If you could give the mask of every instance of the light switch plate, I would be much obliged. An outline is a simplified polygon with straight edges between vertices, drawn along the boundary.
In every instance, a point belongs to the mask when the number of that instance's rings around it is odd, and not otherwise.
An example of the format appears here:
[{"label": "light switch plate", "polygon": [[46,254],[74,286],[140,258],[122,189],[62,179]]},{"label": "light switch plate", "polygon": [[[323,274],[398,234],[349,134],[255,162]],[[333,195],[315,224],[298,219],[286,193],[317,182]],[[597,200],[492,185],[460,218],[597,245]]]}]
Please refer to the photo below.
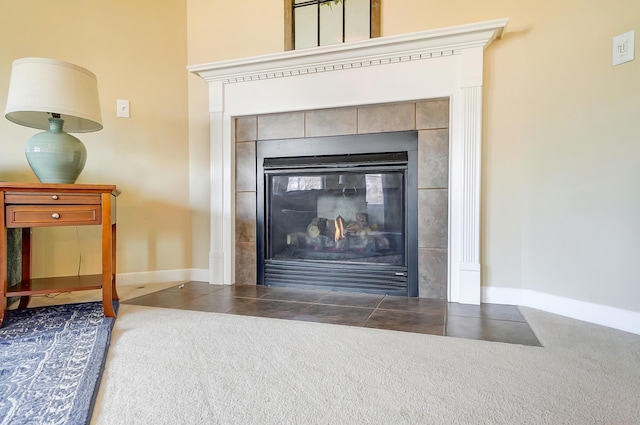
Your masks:
[{"label": "light switch plate", "polygon": [[130,116],[130,105],[129,100],[125,100],[119,99],[117,101],[117,117],[129,118]]},{"label": "light switch plate", "polygon": [[635,32],[633,30],[617,36],[613,37],[612,56],[612,65],[614,66],[634,60],[634,44]]}]

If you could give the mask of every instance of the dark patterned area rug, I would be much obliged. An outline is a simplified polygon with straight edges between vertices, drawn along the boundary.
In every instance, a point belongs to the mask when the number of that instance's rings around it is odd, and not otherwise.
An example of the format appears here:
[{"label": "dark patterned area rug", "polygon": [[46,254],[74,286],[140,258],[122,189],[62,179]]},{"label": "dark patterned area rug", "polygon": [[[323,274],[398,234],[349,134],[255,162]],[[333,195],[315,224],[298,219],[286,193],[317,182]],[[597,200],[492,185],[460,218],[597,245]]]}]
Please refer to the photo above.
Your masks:
[{"label": "dark patterned area rug", "polygon": [[0,424],[87,424],[90,419],[105,361],[114,319],[104,317],[101,302],[60,305],[8,311],[0,331]]}]

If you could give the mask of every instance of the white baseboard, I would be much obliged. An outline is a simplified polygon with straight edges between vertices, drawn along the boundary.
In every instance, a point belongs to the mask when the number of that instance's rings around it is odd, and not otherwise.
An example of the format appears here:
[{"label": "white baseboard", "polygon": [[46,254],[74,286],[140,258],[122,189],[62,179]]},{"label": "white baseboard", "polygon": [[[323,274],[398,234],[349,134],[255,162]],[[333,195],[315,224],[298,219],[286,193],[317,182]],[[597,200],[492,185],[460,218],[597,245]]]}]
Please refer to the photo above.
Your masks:
[{"label": "white baseboard", "polygon": [[190,269],[190,280],[192,281],[205,282],[209,282],[209,269]]},{"label": "white baseboard", "polygon": [[591,303],[530,290],[509,288],[491,287],[482,287],[483,295],[482,302],[486,303],[505,304],[524,306],[608,327],[640,335],[640,312],[636,312],[608,306]]},{"label": "white baseboard", "polygon": [[176,270],[168,270],[132,273],[125,273],[117,274],[117,285],[134,285],[154,283],[176,282],[185,281],[199,281],[208,282],[209,278],[209,273],[208,269],[180,269]]}]

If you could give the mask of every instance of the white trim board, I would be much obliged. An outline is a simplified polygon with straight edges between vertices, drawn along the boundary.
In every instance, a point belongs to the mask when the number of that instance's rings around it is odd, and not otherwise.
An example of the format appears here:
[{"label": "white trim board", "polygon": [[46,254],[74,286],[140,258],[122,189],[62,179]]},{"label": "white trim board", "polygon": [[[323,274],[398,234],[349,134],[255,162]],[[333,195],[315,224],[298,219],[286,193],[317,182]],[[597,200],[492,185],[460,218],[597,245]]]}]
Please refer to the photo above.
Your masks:
[{"label": "white trim board", "polygon": [[640,335],[640,313],[609,306],[596,304],[525,289],[490,287],[482,287],[483,294],[482,302],[487,303],[515,305],[529,307],[575,319],[604,326]]}]

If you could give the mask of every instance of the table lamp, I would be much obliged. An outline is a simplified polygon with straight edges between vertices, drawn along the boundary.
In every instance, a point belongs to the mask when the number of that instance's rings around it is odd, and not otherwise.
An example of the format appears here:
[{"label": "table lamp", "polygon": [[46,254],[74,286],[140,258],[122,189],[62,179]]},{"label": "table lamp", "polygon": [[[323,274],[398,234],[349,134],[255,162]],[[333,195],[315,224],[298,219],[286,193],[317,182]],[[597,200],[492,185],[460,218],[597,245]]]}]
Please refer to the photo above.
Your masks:
[{"label": "table lamp", "polygon": [[35,174],[42,183],[74,184],[85,165],[87,155],[85,146],[79,139],[65,132],[90,132],[103,129],[97,86],[96,76],[86,69],[76,65],[48,58],[24,58],[13,61],[5,116],[9,121],[22,125],[47,131],[36,134],[27,142],[25,150],[27,161]]}]

